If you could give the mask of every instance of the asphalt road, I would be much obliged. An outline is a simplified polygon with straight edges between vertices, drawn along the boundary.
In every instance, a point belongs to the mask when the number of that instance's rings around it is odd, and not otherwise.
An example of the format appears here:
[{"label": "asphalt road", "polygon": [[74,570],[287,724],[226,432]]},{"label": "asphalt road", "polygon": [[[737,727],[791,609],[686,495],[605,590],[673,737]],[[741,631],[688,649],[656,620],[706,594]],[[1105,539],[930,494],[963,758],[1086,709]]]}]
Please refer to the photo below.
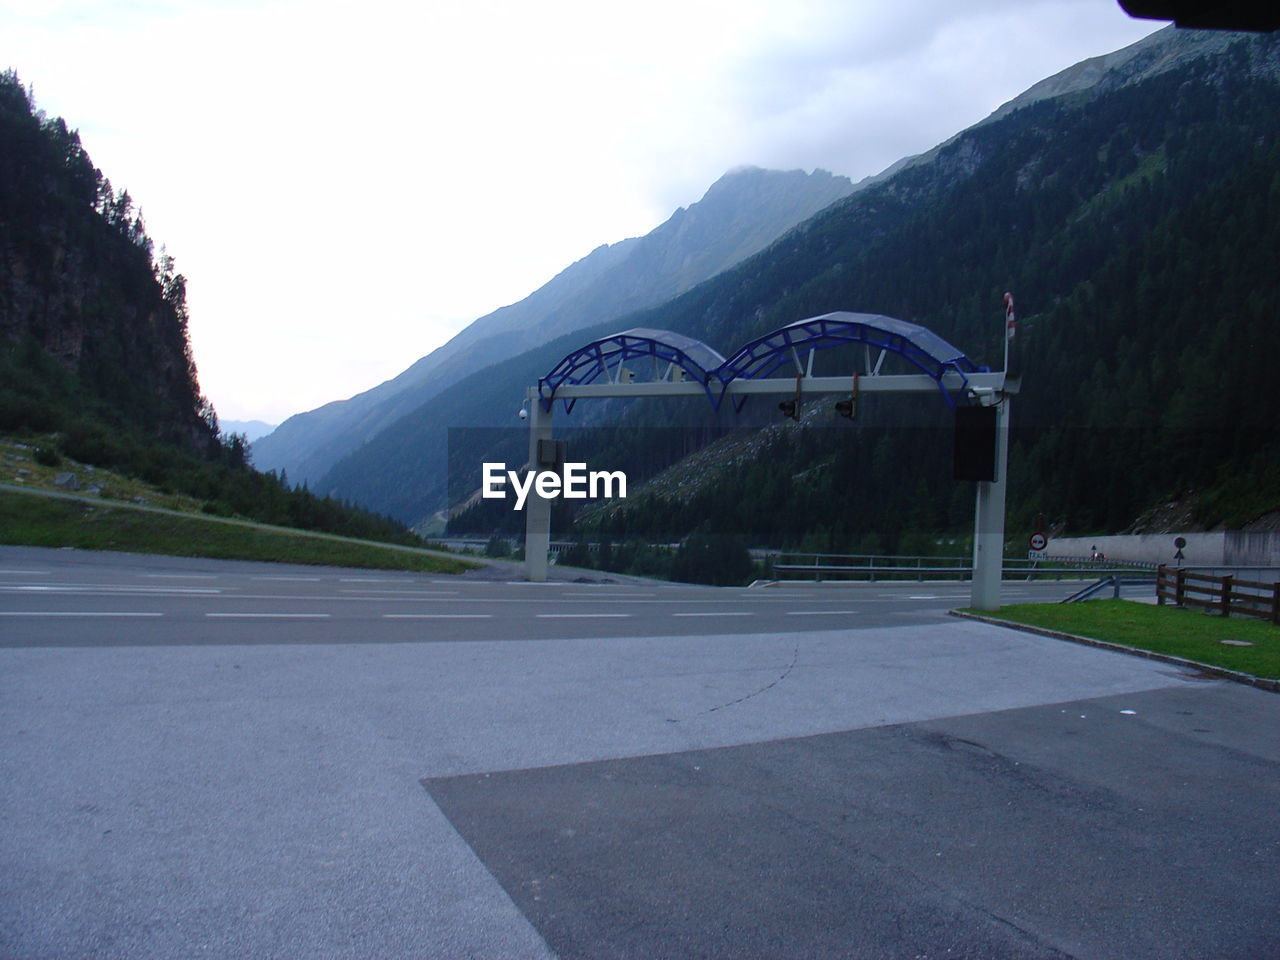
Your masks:
[{"label": "asphalt road", "polygon": [[[968,592],[954,585],[795,586],[737,590],[642,584],[525,583],[0,547],[0,957],[895,957],[1280,958],[1280,697],[1153,662],[945,616]],[[1059,598],[1070,586],[1012,585],[1011,599]]]},{"label": "asphalt road", "polygon": [[[969,586],[955,583],[803,584],[731,589],[652,582],[608,582],[610,575],[588,572],[585,583],[563,580],[534,584],[516,580],[468,578],[193,559],[0,548],[0,646],[235,643],[449,642],[459,640],[508,640],[606,636],[709,635],[934,623],[946,610],[969,603]],[[1005,586],[1007,602],[1060,599],[1078,585],[1022,583]]]}]

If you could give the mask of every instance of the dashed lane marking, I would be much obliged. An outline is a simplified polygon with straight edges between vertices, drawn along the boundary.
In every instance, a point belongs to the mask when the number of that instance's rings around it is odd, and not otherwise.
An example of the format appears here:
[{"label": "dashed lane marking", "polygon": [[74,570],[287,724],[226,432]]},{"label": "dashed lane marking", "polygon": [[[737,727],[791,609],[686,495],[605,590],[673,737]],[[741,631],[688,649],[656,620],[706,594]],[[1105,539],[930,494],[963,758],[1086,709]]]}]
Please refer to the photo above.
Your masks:
[{"label": "dashed lane marking", "polygon": [[382,618],[387,619],[420,620],[443,619],[488,619],[494,616],[491,614],[381,614]]},{"label": "dashed lane marking", "polygon": [[626,613],[549,613],[545,614],[536,614],[536,618],[553,619],[567,619],[628,618],[633,615]]},{"label": "dashed lane marking", "polygon": [[114,618],[148,618],[163,617],[164,613],[156,612],[80,611],[0,611],[0,617],[35,617],[88,618],[107,617]]},{"label": "dashed lane marking", "polygon": [[253,619],[257,618],[276,619],[315,619],[330,618],[332,614],[326,613],[263,613],[241,612],[229,612],[225,613],[205,613],[205,617],[210,618],[239,619]]}]

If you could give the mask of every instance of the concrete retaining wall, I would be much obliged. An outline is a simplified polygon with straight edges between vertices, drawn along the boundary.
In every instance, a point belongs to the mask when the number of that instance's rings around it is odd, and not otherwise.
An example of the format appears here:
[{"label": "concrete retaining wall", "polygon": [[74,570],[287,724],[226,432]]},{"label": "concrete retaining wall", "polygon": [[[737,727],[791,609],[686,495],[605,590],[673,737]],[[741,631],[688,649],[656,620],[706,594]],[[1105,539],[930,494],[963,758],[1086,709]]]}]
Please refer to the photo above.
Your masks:
[{"label": "concrete retaining wall", "polygon": [[[1204,533],[1174,533],[1053,539],[1048,543],[1047,552],[1050,557],[1090,557],[1095,547],[1109,559],[1196,566],[1280,566],[1280,532],[1217,531]],[[1186,540],[1181,562],[1174,559],[1177,552],[1174,542],[1178,536]]]}]

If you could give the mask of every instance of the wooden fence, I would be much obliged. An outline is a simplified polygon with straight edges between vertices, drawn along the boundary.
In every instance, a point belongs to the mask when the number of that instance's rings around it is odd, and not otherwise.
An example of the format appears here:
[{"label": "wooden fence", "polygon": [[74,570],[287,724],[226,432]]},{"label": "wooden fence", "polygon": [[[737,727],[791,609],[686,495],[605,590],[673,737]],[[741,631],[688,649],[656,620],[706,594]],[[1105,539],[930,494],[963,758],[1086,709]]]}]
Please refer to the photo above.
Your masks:
[{"label": "wooden fence", "polygon": [[1274,624],[1280,625],[1280,582],[1270,584],[1236,579],[1232,576],[1216,576],[1160,565],[1157,576],[1157,604],[1169,603],[1183,607],[1193,607],[1218,612],[1225,617],[1235,614],[1270,620]]}]

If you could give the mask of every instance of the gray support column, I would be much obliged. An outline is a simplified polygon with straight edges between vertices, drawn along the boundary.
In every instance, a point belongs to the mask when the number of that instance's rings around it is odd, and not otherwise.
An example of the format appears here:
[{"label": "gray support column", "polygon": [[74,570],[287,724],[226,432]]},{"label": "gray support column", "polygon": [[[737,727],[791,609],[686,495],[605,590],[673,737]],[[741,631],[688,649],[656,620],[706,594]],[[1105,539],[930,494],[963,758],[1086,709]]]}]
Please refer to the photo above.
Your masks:
[{"label": "gray support column", "polygon": [[[535,489],[530,489],[524,508],[526,516],[525,557],[526,576],[529,581],[542,582],[547,580],[550,543],[550,528],[551,506],[550,501],[539,496]],[[529,448],[528,463],[531,470],[538,470],[538,440],[552,438],[552,410],[544,410],[536,386],[528,391],[529,425]]]},{"label": "gray support column", "polygon": [[999,608],[1002,577],[1009,434],[1010,396],[1006,393],[998,393],[1000,401],[997,405],[996,478],[993,482],[978,482],[976,499],[974,537],[973,574],[971,589],[971,607],[978,610],[995,611]]}]

